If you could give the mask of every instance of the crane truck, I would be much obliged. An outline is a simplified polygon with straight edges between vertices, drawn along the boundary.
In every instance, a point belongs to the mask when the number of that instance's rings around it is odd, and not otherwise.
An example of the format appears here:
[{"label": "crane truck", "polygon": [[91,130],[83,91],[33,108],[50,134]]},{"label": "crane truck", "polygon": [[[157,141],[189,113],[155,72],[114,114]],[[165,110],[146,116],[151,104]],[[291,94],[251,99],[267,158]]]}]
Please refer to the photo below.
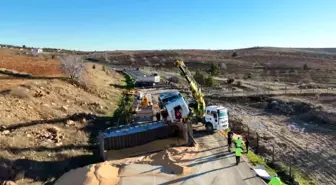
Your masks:
[{"label": "crane truck", "polygon": [[168,113],[171,120],[175,119],[174,118],[174,113],[177,109],[181,110],[182,114],[185,119],[190,121],[195,124],[198,124],[199,122],[203,123],[207,131],[211,132],[215,130],[223,130],[229,127],[228,114],[228,110],[226,107],[214,105],[206,106],[204,99],[204,96],[201,92],[201,88],[199,88],[197,83],[188,69],[182,60],[178,60],[175,62],[175,66],[178,67],[181,72],[181,75],[185,78],[189,85],[194,101],[187,104],[185,100],[182,95],[178,92],[162,93],[159,97],[160,107],[165,108]]},{"label": "crane truck", "polygon": [[178,67],[181,72],[180,74],[185,78],[189,85],[192,95],[192,96],[195,101],[196,102],[189,107],[191,107],[193,112],[193,116],[197,118],[192,122],[195,123],[202,122],[205,126],[207,131],[220,130],[227,129],[229,126],[228,114],[228,110],[226,107],[214,105],[206,106],[204,99],[204,94],[202,94],[201,89],[202,88],[199,88],[197,83],[183,61],[182,60],[178,60],[175,62],[175,66]]}]

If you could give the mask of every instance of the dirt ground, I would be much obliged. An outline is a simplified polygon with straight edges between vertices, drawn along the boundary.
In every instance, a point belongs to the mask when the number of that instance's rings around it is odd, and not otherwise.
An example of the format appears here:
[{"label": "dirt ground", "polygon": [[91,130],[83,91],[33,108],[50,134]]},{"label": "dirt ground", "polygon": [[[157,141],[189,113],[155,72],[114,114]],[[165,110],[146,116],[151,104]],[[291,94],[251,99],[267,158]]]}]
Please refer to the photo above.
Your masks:
[{"label": "dirt ground", "polygon": [[[260,136],[259,147],[259,153],[271,161],[273,153],[273,145],[274,151],[275,161],[282,162],[288,165],[292,163],[294,167],[301,170],[305,176],[307,175],[315,180],[320,184],[336,184],[336,148],[334,147],[336,144],[336,129],[335,120],[322,124],[316,121],[302,121],[307,114],[320,113],[312,111],[308,113],[303,112],[292,115],[287,115],[280,112],[271,112],[265,109],[259,104],[242,102],[229,102],[209,100],[210,103],[216,104],[221,103],[230,109],[230,120],[236,120],[231,123],[235,131],[244,135],[249,135],[252,142],[252,146],[256,146],[256,131]],[[280,101],[284,99],[289,100],[292,98],[286,97],[274,97]],[[332,101],[326,104],[331,105]]]},{"label": "dirt ground", "polygon": [[[275,161],[284,163],[288,166],[291,162],[295,168],[301,170],[303,174],[310,177],[320,184],[336,184],[336,154],[336,149],[332,146],[336,146],[336,128],[335,91],[329,88],[328,84],[319,83],[319,86],[326,88],[320,94],[318,90],[300,88],[296,83],[284,82],[274,82],[267,79],[257,80],[253,79],[238,79],[244,84],[238,87],[235,82],[232,84],[226,84],[226,78],[216,77],[218,87],[209,88],[203,87],[202,91],[205,95],[207,105],[222,105],[229,108],[231,123],[235,131],[243,135],[250,135],[254,149],[256,145],[256,132],[258,132],[260,137],[259,148],[260,154],[264,156],[267,160],[271,160],[274,146]],[[284,110],[280,112],[266,109],[268,103],[254,98],[246,98],[247,96],[259,94],[257,92],[266,96],[271,92],[279,92],[280,96],[271,97],[279,102],[293,102],[293,108],[280,105],[278,108]],[[166,76],[171,76],[178,75],[175,71],[171,72],[165,71],[159,74]],[[236,95],[241,91],[243,91],[238,98],[231,97],[232,88],[235,89],[233,94]],[[297,91],[296,96],[285,94],[291,91]],[[186,84],[182,78],[180,84]],[[313,108],[307,109],[306,105]]]},{"label": "dirt ground", "polygon": [[[83,118],[71,120],[74,114],[83,113],[87,115],[93,114],[104,117],[105,114],[110,114],[117,108],[122,89],[111,86],[111,84],[121,84],[123,78],[120,74],[113,71],[102,71],[102,65],[95,64],[96,68],[92,68],[93,63],[88,63],[86,66],[85,78],[86,84],[89,88],[86,90],[68,82],[56,79],[17,79],[11,76],[1,75],[0,80],[1,87],[0,102],[0,180],[14,180],[18,184],[41,184],[52,181],[58,176],[72,168],[89,164],[97,160],[92,154],[95,150],[94,144],[95,140],[96,128],[95,123]],[[26,72],[41,76],[49,75],[64,76],[60,72],[58,62],[53,60],[43,61],[27,56],[19,56],[5,55],[0,57],[0,68],[8,68],[20,72]]]},{"label": "dirt ground", "polygon": [[23,56],[17,55],[16,53],[12,52],[8,52],[4,53],[4,49],[0,49],[0,69],[3,68],[20,72],[43,76],[63,76],[63,75],[60,69],[60,63],[58,60],[54,59],[41,57]]}]

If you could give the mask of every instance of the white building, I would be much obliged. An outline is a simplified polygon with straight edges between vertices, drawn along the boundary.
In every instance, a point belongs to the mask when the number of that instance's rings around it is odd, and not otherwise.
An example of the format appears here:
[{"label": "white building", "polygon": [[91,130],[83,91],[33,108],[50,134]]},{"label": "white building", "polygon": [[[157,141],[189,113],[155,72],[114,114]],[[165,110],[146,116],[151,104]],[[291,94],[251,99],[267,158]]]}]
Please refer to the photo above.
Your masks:
[{"label": "white building", "polygon": [[40,48],[33,48],[31,51],[33,55],[37,55],[43,52],[44,51]]}]

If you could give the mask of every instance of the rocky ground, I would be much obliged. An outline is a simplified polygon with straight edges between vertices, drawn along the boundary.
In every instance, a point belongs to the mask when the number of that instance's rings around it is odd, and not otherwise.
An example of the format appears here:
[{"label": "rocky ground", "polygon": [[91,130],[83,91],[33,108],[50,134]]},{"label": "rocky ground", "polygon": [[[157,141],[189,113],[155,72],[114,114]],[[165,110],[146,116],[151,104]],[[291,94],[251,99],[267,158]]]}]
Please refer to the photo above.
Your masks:
[{"label": "rocky ground", "polygon": [[[302,112],[296,112],[299,110],[294,108],[294,104],[284,104],[283,99],[287,100],[291,98],[278,97],[278,101],[271,101],[271,103],[248,103],[239,101],[233,102],[229,102],[209,100],[209,103],[217,104],[221,103],[230,109],[230,119],[233,120],[230,124],[233,126],[235,131],[244,135],[249,135],[252,142],[252,146],[256,147],[256,133],[259,133],[259,152],[270,161],[274,152],[275,161],[282,162],[288,165],[292,163],[295,168],[299,169],[306,175],[314,179],[320,184],[336,184],[336,154],[336,148],[334,147],[336,144],[335,119],[328,122],[322,122],[317,119],[312,121],[311,117],[319,117],[321,113],[324,109],[318,111],[312,110],[306,112],[305,108],[301,107]],[[308,116],[311,119],[306,119],[302,119]],[[272,103],[277,105],[271,105],[275,107],[269,107]],[[330,120],[330,117],[325,119],[323,120]],[[293,105],[292,107],[287,105]]]},{"label": "rocky ground", "polygon": [[[117,108],[122,89],[113,87],[111,84],[121,84],[122,75],[118,73],[104,69],[102,65],[95,65],[95,69],[92,68],[93,64],[86,64],[85,79],[85,89],[69,82],[56,79],[8,79],[14,77],[2,75],[0,81],[7,81],[7,86],[1,84],[0,105],[0,180],[9,180],[16,181],[17,184],[42,184],[48,182],[52,182],[58,176],[72,168],[88,164],[96,160],[92,153],[94,149],[93,147],[95,127],[92,122],[84,118],[87,115],[94,114],[98,116],[103,116],[111,113]],[[15,66],[6,66],[16,70]]]}]

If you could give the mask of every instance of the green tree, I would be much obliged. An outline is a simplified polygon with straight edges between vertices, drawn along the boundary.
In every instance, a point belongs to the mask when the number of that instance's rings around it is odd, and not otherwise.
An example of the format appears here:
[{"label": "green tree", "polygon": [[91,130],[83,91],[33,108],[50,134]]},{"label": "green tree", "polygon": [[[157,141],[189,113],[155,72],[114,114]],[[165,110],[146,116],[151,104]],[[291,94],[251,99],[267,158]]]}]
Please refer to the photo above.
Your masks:
[{"label": "green tree", "polygon": [[195,81],[201,85],[205,85],[206,79],[204,73],[203,73],[198,70],[197,70],[195,74],[194,73],[194,77]]},{"label": "green tree", "polygon": [[206,85],[210,87],[213,87],[215,85],[215,81],[213,77],[214,76],[209,75],[206,79]]},{"label": "green tree", "polygon": [[209,73],[210,72],[212,76],[218,75],[219,73],[219,66],[213,63],[212,63],[210,67]]},{"label": "green tree", "polygon": [[237,57],[238,56],[236,52],[233,52],[232,57]]},{"label": "green tree", "polygon": [[304,70],[309,70],[310,68],[308,64],[304,64],[303,67]]},{"label": "green tree", "polygon": [[208,86],[211,87],[215,85],[215,81],[212,75],[211,74],[207,76],[203,73],[199,71],[196,71],[195,75],[194,76],[195,81],[199,84],[204,86]]}]

